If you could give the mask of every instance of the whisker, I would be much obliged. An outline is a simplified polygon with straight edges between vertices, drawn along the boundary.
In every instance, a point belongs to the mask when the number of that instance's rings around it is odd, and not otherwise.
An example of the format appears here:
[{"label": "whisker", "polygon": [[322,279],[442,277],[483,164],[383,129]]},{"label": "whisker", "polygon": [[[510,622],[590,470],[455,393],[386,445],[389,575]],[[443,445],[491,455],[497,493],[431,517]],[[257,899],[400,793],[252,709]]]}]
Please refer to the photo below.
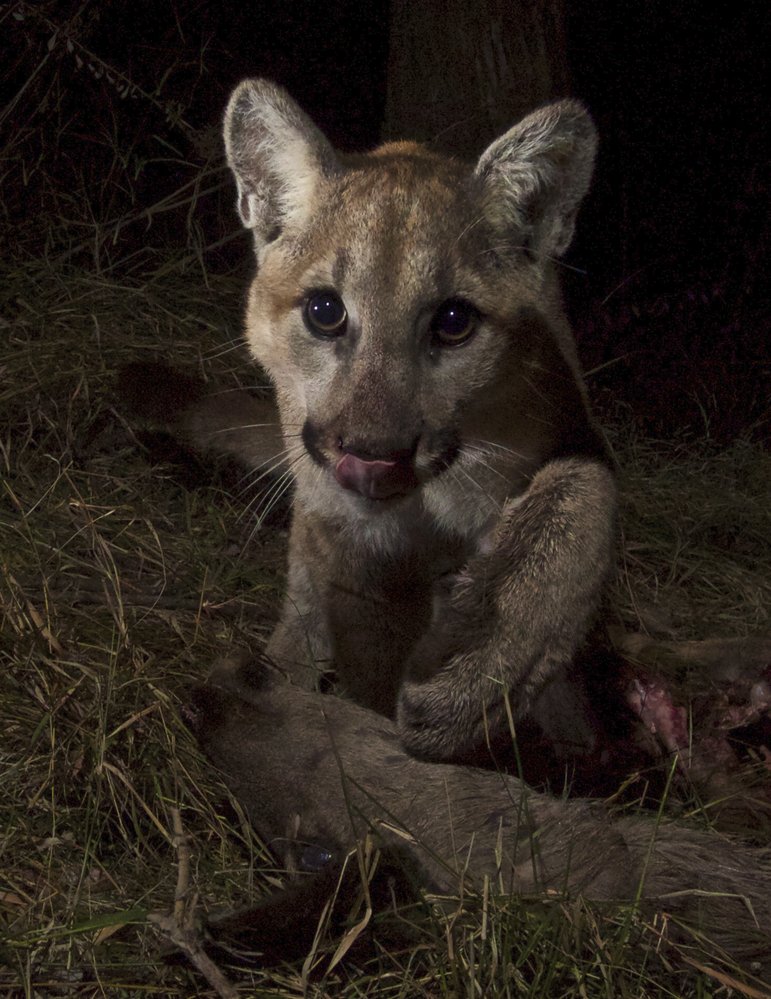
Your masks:
[{"label": "whisker", "polygon": [[[260,529],[271,512],[277,505],[281,499],[290,489],[294,481],[294,476],[291,470],[287,470],[275,481],[265,494],[259,497],[259,508],[256,512],[255,521],[253,532]],[[257,506],[256,500],[251,506]]]},{"label": "whisker", "polygon": [[[254,526],[249,536],[249,542],[253,539],[255,535],[261,528],[270,513],[289,490],[294,482],[294,468],[302,459],[302,453],[297,453],[288,464],[288,466],[276,480],[270,484],[266,491],[258,493],[250,500],[238,519],[242,519],[248,514],[255,514]],[[259,510],[255,513],[257,506]]]},{"label": "whisker", "polygon": [[[491,456],[483,449],[472,445],[464,444],[463,450],[464,456],[468,457],[472,462],[481,466],[500,478],[508,482],[507,476],[484,459]],[[506,460],[513,464],[510,458]]]},{"label": "whisker", "polygon": [[238,432],[243,430],[247,430],[279,427],[279,423],[257,423],[253,424],[246,424],[236,425],[219,429],[211,432],[211,436],[222,434]]},{"label": "whisker", "polygon": [[[301,437],[301,431],[296,433],[284,432],[281,423],[278,421],[271,422],[248,424],[239,424],[221,428],[211,432],[211,436],[227,433],[239,432],[244,430],[261,429],[269,428],[281,430],[284,437]],[[297,426],[302,426],[298,423]]]},{"label": "whisker", "polygon": [[270,476],[285,465],[290,468],[298,461],[304,451],[304,445],[296,444],[291,447],[278,452],[265,463],[256,468],[249,470],[244,478],[245,484],[244,491],[255,488],[262,479]]},{"label": "whisker", "polygon": [[491,501],[496,508],[500,510],[501,506],[497,499],[475,479],[461,463],[455,462],[452,467],[457,473],[461,473],[481,494]]},{"label": "whisker", "polygon": [[554,399],[550,397],[541,390],[536,383],[526,376],[523,379],[526,385],[533,390],[533,392],[537,395],[539,399],[545,403],[549,409],[553,410],[557,409]]},{"label": "whisker", "polygon": [[237,339],[238,340],[225,341],[207,351],[203,354],[203,358],[204,362],[209,362],[223,357],[230,353],[237,351],[245,346],[243,340]]},{"label": "whisker", "polygon": [[253,385],[235,385],[225,386],[221,385],[215,388],[207,389],[206,396],[211,398],[234,394],[248,394],[253,398],[265,401],[270,401],[270,388],[261,382]]},{"label": "whisker", "polygon": [[470,446],[475,446],[484,452],[491,451],[495,451],[500,453],[494,455],[490,453],[490,457],[494,457],[498,460],[505,460],[511,463],[518,461],[528,461],[528,456],[509,447],[496,442],[480,439],[472,439],[463,443],[463,448]]},{"label": "whisker", "polygon": [[[464,483],[462,481],[460,477],[460,472],[464,470],[459,466],[458,462],[455,462],[448,471],[453,483],[460,488],[463,488]],[[467,473],[464,472],[466,478],[470,478]]]},{"label": "whisker", "polygon": [[495,442],[480,439],[463,442],[462,453],[466,453],[471,460],[477,462],[494,474],[498,475],[505,480],[510,481],[508,477],[491,463],[516,468],[519,475],[528,480],[532,480],[534,473],[527,471],[522,467],[522,463],[531,461],[529,457],[506,446]]}]

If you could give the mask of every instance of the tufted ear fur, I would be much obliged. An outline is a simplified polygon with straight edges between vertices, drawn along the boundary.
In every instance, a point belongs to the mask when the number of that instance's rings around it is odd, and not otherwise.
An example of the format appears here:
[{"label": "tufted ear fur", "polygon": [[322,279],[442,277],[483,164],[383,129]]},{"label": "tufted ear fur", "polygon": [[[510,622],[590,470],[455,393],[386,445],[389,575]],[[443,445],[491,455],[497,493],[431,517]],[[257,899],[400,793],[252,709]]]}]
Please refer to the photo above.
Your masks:
[{"label": "tufted ear fur", "polygon": [[523,244],[537,255],[559,256],[566,251],[572,238],[578,208],[589,187],[597,143],[596,130],[587,112],[578,102],[566,100],[542,108],[532,113],[489,146],[476,165],[475,176],[483,185],[482,200],[484,213],[494,228],[510,239],[514,231],[518,233]]},{"label": "tufted ear fur", "polygon": [[256,245],[259,249],[289,223],[302,224],[311,213],[321,177],[338,171],[339,167],[335,153],[328,141],[307,116],[281,87],[264,80],[250,79],[242,82],[232,94],[225,114],[224,137],[228,162],[234,174],[238,189],[237,209],[244,226],[253,230]]}]

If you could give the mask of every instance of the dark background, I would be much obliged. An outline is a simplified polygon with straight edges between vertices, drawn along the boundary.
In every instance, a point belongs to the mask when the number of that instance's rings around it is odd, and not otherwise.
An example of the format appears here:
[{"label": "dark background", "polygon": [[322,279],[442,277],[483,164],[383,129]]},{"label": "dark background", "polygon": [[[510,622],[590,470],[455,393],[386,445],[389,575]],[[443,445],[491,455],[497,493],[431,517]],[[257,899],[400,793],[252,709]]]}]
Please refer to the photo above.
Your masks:
[{"label": "dark background", "polygon": [[[558,4],[565,31],[559,42],[566,89],[586,103],[599,125],[602,143],[595,185],[580,218],[578,236],[566,262],[567,294],[593,396],[607,409],[627,407],[646,432],[668,436],[706,431],[721,442],[746,433],[768,441],[769,337],[764,291],[768,239],[765,68],[768,17],[761,3],[718,6],[672,2],[599,3]],[[93,249],[73,238],[73,230],[96,224],[112,269],[142,269],[164,249],[184,246],[194,228],[212,269],[229,269],[248,257],[246,240],[231,237],[237,228],[218,138],[219,120],[230,89],[244,75],[266,75],[284,84],[341,149],[360,149],[378,142],[386,113],[389,60],[402,40],[390,30],[391,10],[385,0],[230,4],[188,0],[117,2],[46,0],[0,6],[0,75],[5,107],[1,122],[4,253],[33,253],[36,237],[71,266],[88,266]],[[465,74],[476,53],[456,43],[445,55],[447,78]],[[182,198],[177,209],[146,210],[195,186],[195,205]],[[511,2],[509,23],[516,25],[521,3]]]}]

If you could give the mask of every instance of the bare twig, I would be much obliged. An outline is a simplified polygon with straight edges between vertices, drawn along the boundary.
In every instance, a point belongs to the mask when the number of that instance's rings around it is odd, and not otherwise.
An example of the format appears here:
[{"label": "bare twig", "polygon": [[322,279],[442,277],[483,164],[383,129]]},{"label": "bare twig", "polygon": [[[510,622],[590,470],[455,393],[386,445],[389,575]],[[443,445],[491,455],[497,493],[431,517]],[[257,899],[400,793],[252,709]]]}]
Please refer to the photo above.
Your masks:
[{"label": "bare twig", "polygon": [[177,852],[178,875],[173,912],[169,914],[153,913],[147,918],[167,940],[179,948],[222,999],[235,999],[238,991],[203,949],[200,932],[195,923],[197,893],[190,893],[189,879],[190,875],[190,848],[182,826],[181,816],[178,808],[172,806],[171,811],[175,845]]}]

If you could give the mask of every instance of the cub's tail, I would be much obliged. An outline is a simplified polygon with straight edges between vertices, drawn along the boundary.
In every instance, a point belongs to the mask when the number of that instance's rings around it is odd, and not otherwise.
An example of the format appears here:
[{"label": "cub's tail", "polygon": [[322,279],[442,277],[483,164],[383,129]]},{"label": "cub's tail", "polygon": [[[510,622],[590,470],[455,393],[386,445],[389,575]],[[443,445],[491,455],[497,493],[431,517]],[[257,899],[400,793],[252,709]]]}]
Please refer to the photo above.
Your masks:
[{"label": "cub's tail", "polygon": [[126,365],[119,371],[117,383],[118,395],[130,415],[163,428],[184,444],[206,455],[233,458],[249,469],[257,469],[280,475],[286,470],[285,451],[277,407],[271,394],[256,395],[241,389],[212,390],[201,380],[162,363],[150,362],[137,362]]}]

